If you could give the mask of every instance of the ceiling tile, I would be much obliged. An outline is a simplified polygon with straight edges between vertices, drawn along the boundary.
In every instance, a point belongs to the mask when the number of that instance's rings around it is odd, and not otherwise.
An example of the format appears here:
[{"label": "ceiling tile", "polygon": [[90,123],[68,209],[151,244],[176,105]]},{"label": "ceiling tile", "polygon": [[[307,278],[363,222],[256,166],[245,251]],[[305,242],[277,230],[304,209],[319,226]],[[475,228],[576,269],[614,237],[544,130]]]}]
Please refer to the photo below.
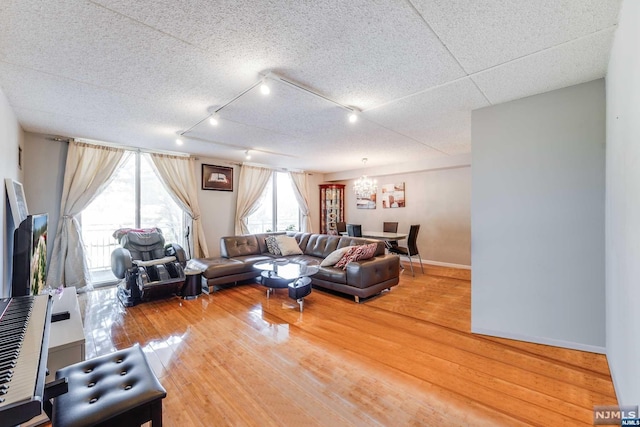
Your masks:
[{"label": "ceiling tile", "polygon": [[410,0],[468,73],[474,73],[536,52],[616,25],[621,0],[538,0],[534,1],[488,0],[470,2],[466,0]]},{"label": "ceiling tile", "polygon": [[381,107],[364,112],[363,116],[396,131],[404,134],[424,144],[442,151],[448,154],[458,154],[471,151],[471,135],[470,130],[471,110],[489,105],[489,103],[475,85],[470,78],[464,78],[385,105]]},{"label": "ceiling tile", "polygon": [[615,31],[611,29],[561,46],[538,53],[480,73],[472,77],[478,86],[493,104],[500,103],[581,83],[604,77],[606,73],[610,48]]}]

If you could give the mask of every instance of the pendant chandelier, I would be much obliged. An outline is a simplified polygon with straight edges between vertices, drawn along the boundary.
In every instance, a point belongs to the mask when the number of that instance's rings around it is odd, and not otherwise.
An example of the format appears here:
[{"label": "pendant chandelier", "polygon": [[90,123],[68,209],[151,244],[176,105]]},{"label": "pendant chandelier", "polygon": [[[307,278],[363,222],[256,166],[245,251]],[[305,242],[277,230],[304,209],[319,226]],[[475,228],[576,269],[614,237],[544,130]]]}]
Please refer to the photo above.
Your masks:
[{"label": "pendant chandelier", "polygon": [[[363,175],[355,181],[353,187],[354,192],[358,198],[367,199],[371,198],[371,195],[377,193],[377,181],[366,176],[367,175]],[[363,158],[362,161],[365,166],[368,158]]]}]

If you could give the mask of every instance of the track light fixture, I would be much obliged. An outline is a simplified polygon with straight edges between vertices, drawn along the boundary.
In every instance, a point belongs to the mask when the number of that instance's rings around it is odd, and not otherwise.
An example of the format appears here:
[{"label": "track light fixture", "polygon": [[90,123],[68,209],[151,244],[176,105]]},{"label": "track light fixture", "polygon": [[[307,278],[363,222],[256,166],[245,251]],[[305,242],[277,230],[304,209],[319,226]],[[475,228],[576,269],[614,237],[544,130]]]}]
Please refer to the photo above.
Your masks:
[{"label": "track light fixture", "polygon": [[[198,121],[189,128],[178,133],[181,137],[189,133],[195,128],[208,119],[210,125],[215,126],[219,125],[219,120],[218,113],[231,104],[259,86],[260,92],[265,96],[270,94],[271,90],[270,86],[272,81],[278,82],[278,84],[284,84],[295,89],[323,100],[327,101],[348,112],[348,120],[351,124],[357,122],[361,111],[355,107],[340,103],[299,83],[287,79],[273,72],[260,75],[260,78],[244,90],[220,106],[208,108],[208,115]],[[185,142],[176,140],[177,144],[181,145]]]},{"label": "track light fixture", "polygon": [[260,86],[260,90],[263,95],[267,95],[270,94],[270,88],[268,84],[263,80],[262,84]]}]

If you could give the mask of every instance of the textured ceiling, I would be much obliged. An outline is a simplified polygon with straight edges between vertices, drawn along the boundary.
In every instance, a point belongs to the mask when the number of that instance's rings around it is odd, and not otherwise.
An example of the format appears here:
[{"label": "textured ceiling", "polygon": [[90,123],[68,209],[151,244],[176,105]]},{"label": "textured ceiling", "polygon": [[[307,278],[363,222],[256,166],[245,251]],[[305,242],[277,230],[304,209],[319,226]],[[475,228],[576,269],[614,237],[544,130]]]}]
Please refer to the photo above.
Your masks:
[{"label": "textured ceiling", "polygon": [[[346,1],[220,0],[216,1],[108,0],[3,0],[0,4],[0,84],[25,131],[104,141],[143,148],[183,152],[243,162],[245,149],[252,150],[252,162],[296,169],[336,172],[362,167],[361,158],[368,157],[367,167],[412,162],[471,152],[470,110],[604,77],[621,0],[481,0],[354,0]],[[254,84],[271,71],[279,78],[267,79],[272,93],[265,97]],[[357,123],[349,123],[343,105],[363,111]],[[207,116],[221,107],[218,127],[209,126]],[[319,97],[283,82],[279,77],[328,98]],[[176,133],[184,133],[185,145],[175,145]]]}]

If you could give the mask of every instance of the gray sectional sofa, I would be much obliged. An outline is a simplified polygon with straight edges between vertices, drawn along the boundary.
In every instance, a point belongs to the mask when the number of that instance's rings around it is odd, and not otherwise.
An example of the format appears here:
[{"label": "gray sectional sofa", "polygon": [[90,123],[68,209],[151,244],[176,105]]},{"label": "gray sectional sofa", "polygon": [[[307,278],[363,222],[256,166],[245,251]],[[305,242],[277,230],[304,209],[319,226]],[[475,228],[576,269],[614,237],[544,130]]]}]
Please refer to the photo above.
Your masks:
[{"label": "gray sectional sofa", "polygon": [[[382,241],[344,236],[304,233],[285,233],[290,236],[294,237],[303,253],[302,255],[291,255],[286,258],[303,259],[321,261],[334,250],[348,246],[376,243],[377,247],[373,258],[350,262],[344,269],[331,266],[323,267],[311,277],[313,288],[324,288],[354,296],[357,303],[362,298],[369,297],[398,284],[400,271],[399,257],[395,255],[385,254],[385,247]],[[221,257],[213,258],[193,259],[189,261],[189,267],[202,270],[203,290],[260,277],[260,271],[253,267],[255,263],[281,257],[270,254],[264,239],[273,233],[222,237],[220,242]]]}]

